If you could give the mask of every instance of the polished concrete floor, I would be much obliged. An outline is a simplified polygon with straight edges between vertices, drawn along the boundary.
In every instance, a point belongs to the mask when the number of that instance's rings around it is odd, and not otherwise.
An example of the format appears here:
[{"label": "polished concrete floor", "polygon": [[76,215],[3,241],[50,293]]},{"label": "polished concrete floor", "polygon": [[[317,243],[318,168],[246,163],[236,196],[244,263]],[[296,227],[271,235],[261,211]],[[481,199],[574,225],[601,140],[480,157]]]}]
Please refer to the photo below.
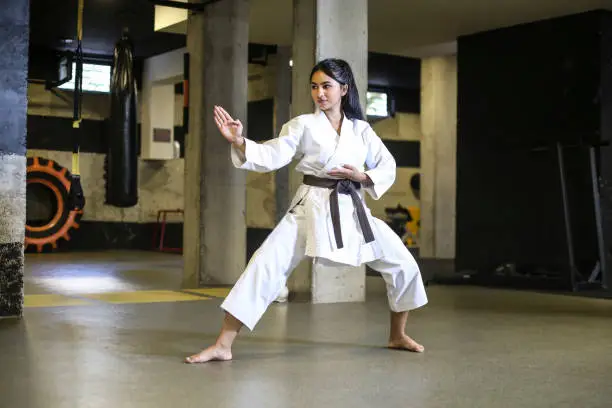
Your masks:
[{"label": "polished concrete floor", "polygon": [[69,254],[27,256],[26,311],[23,320],[0,319],[0,407],[93,407],[352,407],[450,407],[454,408],[539,407],[612,407],[612,301],[469,287],[429,286],[430,304],[411,316],[408,332],[428,348],[423,355],[384,349],[389,323],[381,278],[368,278],[368,302],[355,304],[312,305],[305,303],[274,304],[253,333],[245,331],[237,341],[232,362],[194,366],[182,364],[183,357],[214,341],[222,316],[218,307],[225,292],[221,289],[190,292],[180,289],[181,260],[177,255],[143,253]]}]

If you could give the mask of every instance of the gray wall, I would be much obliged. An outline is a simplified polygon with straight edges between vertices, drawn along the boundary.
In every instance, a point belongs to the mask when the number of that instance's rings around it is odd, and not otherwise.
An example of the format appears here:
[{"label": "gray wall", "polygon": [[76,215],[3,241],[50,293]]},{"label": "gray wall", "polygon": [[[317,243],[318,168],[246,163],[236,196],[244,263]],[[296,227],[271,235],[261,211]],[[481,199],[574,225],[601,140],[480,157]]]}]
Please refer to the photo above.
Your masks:
[{"label": "gray wall", "polygon": [[0,19],[0,57],[0,238],[0,316],[18,316],[22,315],[23,299],[23,268],[24,264],[23,247],[25,212],[25,145],[26,123],[29,17],[29,0],[12,0],[4,4]]}]

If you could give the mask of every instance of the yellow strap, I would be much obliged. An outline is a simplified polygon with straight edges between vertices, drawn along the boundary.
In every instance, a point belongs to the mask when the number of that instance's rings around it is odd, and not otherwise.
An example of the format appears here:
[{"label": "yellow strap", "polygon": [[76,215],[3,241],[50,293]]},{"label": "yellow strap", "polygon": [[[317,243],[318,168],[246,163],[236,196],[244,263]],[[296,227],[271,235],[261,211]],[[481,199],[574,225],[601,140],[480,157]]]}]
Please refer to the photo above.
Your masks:
[{"label": "yellow strap", "polygon": [[83,28],[83,18],[84,0],[79,0],[78,7],[78,12],[77,33],[77,37],[79,41],[82,40]]},{"label": "yellow strap", "polygon": [[80,175],[79,166],[79,154],[78,152],[72,154],[72,174],[75,175]]}]

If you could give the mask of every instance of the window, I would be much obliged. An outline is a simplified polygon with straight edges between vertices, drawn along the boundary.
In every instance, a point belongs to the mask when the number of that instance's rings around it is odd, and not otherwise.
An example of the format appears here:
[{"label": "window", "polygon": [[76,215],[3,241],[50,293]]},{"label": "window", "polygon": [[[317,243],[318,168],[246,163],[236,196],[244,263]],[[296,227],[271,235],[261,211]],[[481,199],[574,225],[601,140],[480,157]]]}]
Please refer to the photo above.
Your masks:
[{"label": "window", "polygon": [[387,93],[383,92],[371,92],[367,91],[366,116],[379,117],[385,117],[389,116],[388,105],[388,97]]},{"label": "window", "polygon": [[[89,92],[108,93],[110,92],[111,72],[111,66],[109,65],[93,64],[83,63],[83,73],[82,88],[83,92]],[[74,90],[74,84],[76,73],[76,63],[72,63],[72,79],[58,87],[59,89],[70,90]]]}]

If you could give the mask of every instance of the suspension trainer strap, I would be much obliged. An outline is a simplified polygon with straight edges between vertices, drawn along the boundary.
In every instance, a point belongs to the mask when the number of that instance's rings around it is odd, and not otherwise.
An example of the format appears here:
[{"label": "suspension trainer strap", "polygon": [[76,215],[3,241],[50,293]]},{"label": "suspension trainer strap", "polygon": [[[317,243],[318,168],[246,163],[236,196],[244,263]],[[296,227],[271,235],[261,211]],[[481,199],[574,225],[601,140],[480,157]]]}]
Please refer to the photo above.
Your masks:
[{"label": "suspension trainer strap", "polygon": [[69,194],[69,206],[75,210],[80,210],[85,206],[85,201],[80,179],[79,159],[80,153],[80,146],[79,142],[81,117],[82,111],[82,90],[83,58],[82,41],[83,33],[83,22],[84,0],[78,0],[78,7],[77,34],[77,48],[75,54],[75,73],[73,131],[72,173],[72,181]]}]

